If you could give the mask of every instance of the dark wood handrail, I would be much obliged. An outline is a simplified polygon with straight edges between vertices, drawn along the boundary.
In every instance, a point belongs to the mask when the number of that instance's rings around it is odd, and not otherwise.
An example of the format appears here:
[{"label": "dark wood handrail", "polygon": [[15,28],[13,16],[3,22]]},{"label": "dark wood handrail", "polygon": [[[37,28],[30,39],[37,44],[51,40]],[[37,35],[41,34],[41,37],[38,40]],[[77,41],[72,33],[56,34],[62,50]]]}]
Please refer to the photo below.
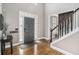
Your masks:
[{"label": "dark wood handrail", "polygon": [[79,9],[78,7],[74,12],[74,13],[78,11]]},{"label": "dark wood handrail", "polygon": [[52,29],[50,30],[52,31],[56,29],[56,28],[60,26],[58,25],[56,26]]}]

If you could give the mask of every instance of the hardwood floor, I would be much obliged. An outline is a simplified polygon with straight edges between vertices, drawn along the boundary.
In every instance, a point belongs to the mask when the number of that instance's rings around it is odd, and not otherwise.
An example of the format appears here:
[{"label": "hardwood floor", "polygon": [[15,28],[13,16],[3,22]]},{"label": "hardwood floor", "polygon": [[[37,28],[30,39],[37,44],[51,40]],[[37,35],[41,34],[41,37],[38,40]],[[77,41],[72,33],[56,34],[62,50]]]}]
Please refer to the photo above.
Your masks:
[{"label": "hardwood floor", "polygon": [[[34,45],[26,48],[24,48],[22,49],[22,48],[20,48],[20,45],[19,46],[16,46],[13,48],[13,55],[34,55],[35,53],[36,55],[64,55],[61,53],[49,47],[48,41],[44,39],[41,39],[40,42],[33,45]],[[4,53],[5,55],[12,55],[10,54],[11,51],[10,51],[10,48],[7,48]],[[37,45],[35,46],[35,45]],[[36,46],[38,46],[36,47]]]}]

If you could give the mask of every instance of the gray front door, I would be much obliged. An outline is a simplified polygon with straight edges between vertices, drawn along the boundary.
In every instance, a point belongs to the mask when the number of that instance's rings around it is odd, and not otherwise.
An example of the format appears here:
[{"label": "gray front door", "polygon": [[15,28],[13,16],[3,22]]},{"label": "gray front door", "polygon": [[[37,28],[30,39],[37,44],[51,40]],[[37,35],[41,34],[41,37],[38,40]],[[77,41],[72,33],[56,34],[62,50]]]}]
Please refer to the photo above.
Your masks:
[{"label": "gray front door", "polygon": [[24,17],[24,44],[26,44],[34,42],[34,18],[26,17]]}]

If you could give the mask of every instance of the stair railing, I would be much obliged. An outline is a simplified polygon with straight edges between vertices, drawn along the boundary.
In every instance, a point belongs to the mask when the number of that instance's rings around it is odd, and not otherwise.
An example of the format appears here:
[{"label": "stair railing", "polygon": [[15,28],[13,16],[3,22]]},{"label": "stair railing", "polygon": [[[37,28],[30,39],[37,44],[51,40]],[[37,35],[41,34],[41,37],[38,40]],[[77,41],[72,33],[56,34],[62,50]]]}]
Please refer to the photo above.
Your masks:
[{"label": "stair railing", "polygon": [[[79,24],[77,25],[75,24],[79,22],[79,20],[76,20],[76,16],[75,18],[73,18],[78,10],[79,10],[79,8],[78,8],[74,11],[69,11],[72,12],[72,16],[66,20],[64,20],[60,22],[59,23],[59,24],[52,29],[50,29],[50,41],[51,43],[53,38],[54,39],[53,37],[52,39],[53,34],[54,30],[56,33],[54,35],[56,36],[54,37],[58,39],[59,38],[60,38],[65,35],[72,31],[73,31],[74,27],[78,26]],[[68,13],[69,13],[69,12],[68,11]],[[71,20],[70,21],[70,19],[71,19]]]}]

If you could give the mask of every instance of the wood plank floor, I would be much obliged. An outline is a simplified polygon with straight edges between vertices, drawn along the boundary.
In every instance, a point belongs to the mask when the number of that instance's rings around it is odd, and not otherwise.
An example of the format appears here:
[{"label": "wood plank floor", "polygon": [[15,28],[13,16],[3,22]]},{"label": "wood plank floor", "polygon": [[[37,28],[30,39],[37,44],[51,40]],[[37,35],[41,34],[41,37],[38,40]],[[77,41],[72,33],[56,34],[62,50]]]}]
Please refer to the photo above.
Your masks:
[{"label": "wood plank floor", "polygon": [[[63,54],[49,47],[48,41],[44,39],[42,39],[41,38],[40,43],[35,44],[38,46],[36,48],[34,44],[33,46],[22,49],[18,46],[14,47],[13,50],[13,55],[36,55],[34,54],[39,55],[63,55]],[[10,53],[10,51],[11,53],[10,48],[7,48],[4,53],[6,55],[11,55]]]}]

